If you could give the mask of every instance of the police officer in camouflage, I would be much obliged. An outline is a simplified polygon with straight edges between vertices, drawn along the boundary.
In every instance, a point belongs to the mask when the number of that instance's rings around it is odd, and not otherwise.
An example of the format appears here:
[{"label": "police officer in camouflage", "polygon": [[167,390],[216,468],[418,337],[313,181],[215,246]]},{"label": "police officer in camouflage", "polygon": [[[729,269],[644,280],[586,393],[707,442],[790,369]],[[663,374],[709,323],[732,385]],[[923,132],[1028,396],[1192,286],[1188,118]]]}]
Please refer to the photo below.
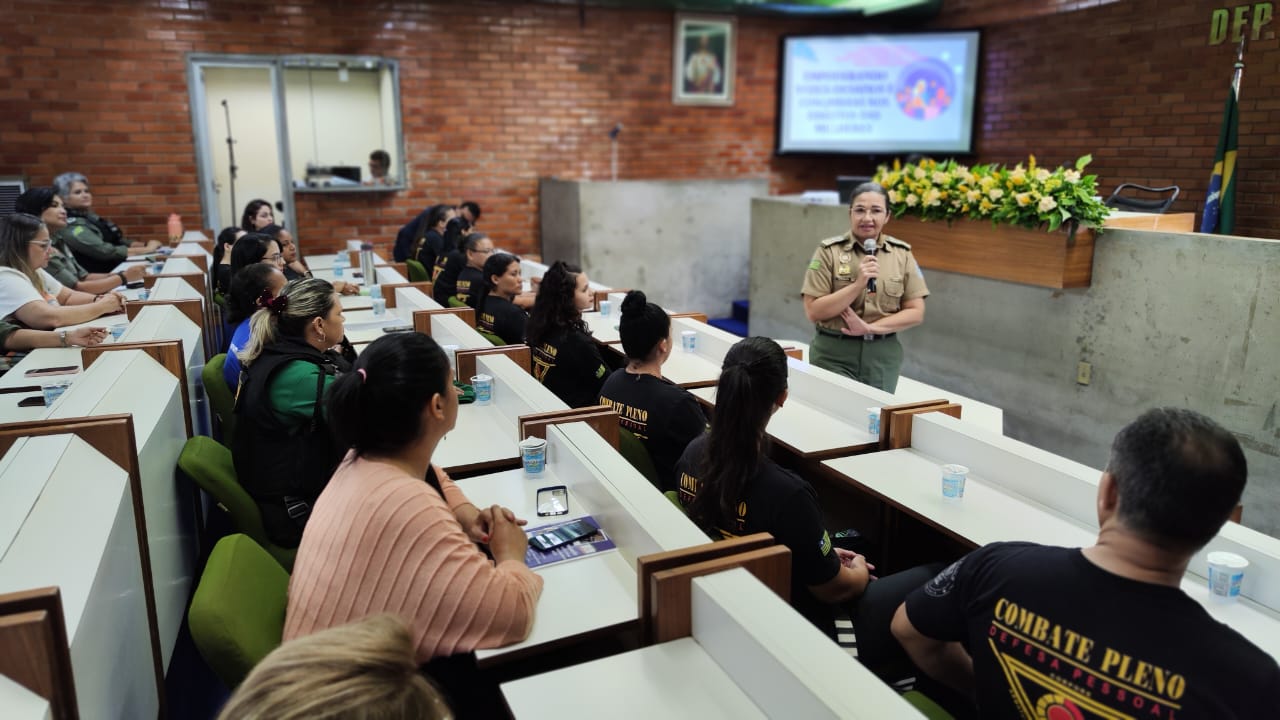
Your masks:
[{"label": "police officer in camouflage", "polygon": [[[810,349],[810,361],[817,366],[892,393],[896,388],[904,352],[896,333],[923,322],[928,289],[909,245],[882,232],[890,219],[888,195],[883,187],[875,183],[864,183],[853,189],[850,211],[851,232],[821,241],[807,269],[801,291],[807,318],[816,324],[816,334]],[[867,240],[875,239],[874,253],[866,253]],[[876,279],[874,291],[868,288],[868,280]]]}]

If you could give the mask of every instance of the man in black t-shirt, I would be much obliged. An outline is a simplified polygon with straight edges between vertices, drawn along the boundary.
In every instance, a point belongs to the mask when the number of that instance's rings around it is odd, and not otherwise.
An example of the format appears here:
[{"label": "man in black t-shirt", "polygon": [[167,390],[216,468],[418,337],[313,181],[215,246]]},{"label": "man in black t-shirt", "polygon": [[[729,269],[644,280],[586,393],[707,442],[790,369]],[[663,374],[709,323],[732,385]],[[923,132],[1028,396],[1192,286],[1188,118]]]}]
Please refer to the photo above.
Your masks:
[{"label": "man in black t-shirt", "polygon": [[1029,543],[996,543],[973,552],[909,595],[893,619],[893,632],[918,666],[932,677],[976,698],[980,717],[1088,720],[1095,718],[1144,718],[1168,720],[1277,717],[1280,713],[1280,665],[1234,630],[1218,622],[1179,588],[1191,557],[1216,534],[1240,500],[1248,471],[1237,439],[1211,420],[1188,410],[1158,409],[1147,412],[1118,433],[1098,490],[1099,539],[1084,549],[1040,546]]}]

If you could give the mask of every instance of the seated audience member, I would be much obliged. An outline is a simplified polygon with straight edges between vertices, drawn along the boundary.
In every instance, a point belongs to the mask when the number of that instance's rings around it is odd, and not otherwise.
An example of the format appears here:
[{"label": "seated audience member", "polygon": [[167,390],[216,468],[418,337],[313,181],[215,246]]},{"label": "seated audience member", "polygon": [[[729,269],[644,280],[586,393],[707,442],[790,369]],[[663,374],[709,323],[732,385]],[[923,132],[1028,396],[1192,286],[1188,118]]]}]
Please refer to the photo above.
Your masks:
[{"label": "seated audience member", "polygon": [[385,613],[289,641],[269,653],[242,682],[218,716],[219,720],[450,720],[453,716],[439,689],[420,673],[415,659],[412,637],[401,620]]},{"label": "seated audience member", "polygon": [[224,379],[234,395],[239,383],[241,367],[239,354],[248,343],[251,332],[251,316],[263,305],[267,304],[278,295],[287,283],[285,277],[276,267],[263,263],[257,263],[244,268],[236,273],[227,296],[227,324],[233,328],[223,367]]},{"label": "seated audience member", "polygon": [[486,281],[477,289],[474,300],[477,311],[477,327],[502,339],[505,344],[519,344],[524,342],[525,327],[528,317],[526,313],[512,302],[521,293],[522,285],[520,260],[516,256],[504,253],[489,254],[481,272]]},{"label": "seated audience member", "polygon": [[237,227],[226,227],[219,234],[213,252],[213,256],[215,292],[225,295],[230,289],[232,275],[231,268],[231,258],[232,250],[236,241],[248,233]]},{"label": "seated audience member", "polygon": [[344,340],[344,318],[339,297],[328,282],[316,278],[288,283],[281,293],[252,315],[250,339],[239,355],[242,369],[235,409],[238,425],[232,449],[237,478],[260,507],[266,532],[273,542],[283,547],[296,547],[311,508],[343,455],[329,434],[323,401],[325,390],[348,362],[332,352]]},{"label": "seated audience member", "polygon": [[58,232],[60,243],[65,243],[79,263],[89,272],[108,273],[129,256],[154,252],[161,247],[160,241],[140,242],[128,242],[117,225],[92,212],[93,197],[86,177],[79,173],[69,172],[57,176],[53,181],[54,188],[65,204],[69,215],[68,226]]},{"label": "seated audience member", "polygon": [[465,259],[461,250],[463,242],[472,231],[470,224],[460,216],[454,216],[447,222],[443,235],[442,251],[437,255],[434,267],[427,268],[431,275],[432,282],[436,282],[441,275],[447,273],[451,287],[465,263]]},{"label": "seated audience member", "polygon": [[112,292],[95,295],[66,288],[45,271],[51,253],[51,240],[47,229],[37,216],[17,212],[0,221],[0,318],[31,329],[46,330],[88,322],[104,315],[124,311],[124,299],[122,295]]},{"label": "seated audience member", "polygon": [[45,270],[63,285],[82,292],[93,293],[109,292],[128,282],[143,279],[147,264],[140,262],[129,265],[121,272],[90,273],[79,264],[60,238],[59,231],[68,226],[66,209],[62,200],[51,187],[32,187],[19,196],[15,204],[15,212],[29,214],[40,218],[50,232],[52,243],[49,263]]},{"label": "seated audience member", "polygon": [[0,320],[0,376],[5,373],[21,360],[28,351],[40,348],[79,347],[90,347],[101,343],[108,332],[106,328],[96,327],[81,327],[64,331],[30,330],[8,321]]},{"label": "seated audience member", "polygon": [[448,306],[448,299],[457,295],[457,280],[467,263],[464,248],[460,244],[449,249],[443,254],[438,256],[436,266],[432,269],[433,299],[444,306]]},{"label": "seated audience member", "polygon": [[463,201],[456,208],[457,217],[465,221],[467,228],[475,228],[481,215],[481,208],[475,201]]},{"label": "seated audience member", "polygon": [[232,248],[230,267],[232,282],[240,270],[251,265],[260,263],[269,265],[282,271],[284,267],[284,258],[277,240],[267,235],[256,232],[249,232],[240,238]]},{"label": "seated audience member", "polygon": [[280,247],[284,263],[282,270],[286,278],[291,281],[311,277],[312,273],[300,256],[296,243],[288,230],[278,225],[273,224],[263,228],[260,232],[275,239]]},{"label": "seated audience member", "polygon": [[787,400],[788,370],[786,355],[776,341],[754,336],[737,342],[726,354],[717,387],[716,404],[709,433],[692,440],[677,463],[679,498],[691,520],[713,537],[733,537],[766,531],[792,551],[791,604],[826,634],[834,638],[833,603],[845,603],[860,597],[869,584],[871,567],[862,556],[834,546],[824,526],[816,492],[806,480],[776,464],[766,453],[766,427],[774,411]]},{"label": "seated audience member", "polygon": [[923,672],[975,699],[981,718],[1065,717],[1222,718],[1275,718],[1278,706],[1271,692],[1280,685],[1280,665],[1234,629],[1220,623],[1179,588],[1191,559],[1221,528],[1241,498],[1247,475],[1246,460],[1234,435],[1211,420],[1188,409],[1162,408],[1146,412],[1118,433],[1096,495],[1100,531],[1095,545],[1084,548],[1051,547],[1024,542],[996,543],[973,551],[908,596],[893,620],[893,633]]},{"label": "seated audience member", "polygon": [[241,219],[240,228],[247,232],[259,232],[267,226],[275,224],[274,213],[271,205],[268,201],[261,199],[254,199],[247,204]]},{"label": "seated audience member", "polygon": [[445,247],[443,234],[449,221],[453,218],[453,209],[445,205],[437,205],[432,207],[424,219],[413,244],[413,249],[410,255],[430,271],[435,266],[438,257],[448,252],[451,248]]},{"label": "seated audience member", "polygon": [[[409,624],[419,664],[434,660],[426,669],[452,694],[456,688],[442,671],[477,649],[498,647],[523,640],[530,631],[543,580],[525,565],[527,542],[519,520],[507,509],[496,505],[480,510],[430,461],[442,437],[453,429],[459,412],[448,357],[430,337],[416,333],[386,335],[372,342],[357,358],[354,370],[335,380],[328,398],[328,412],[337,442],[349,451],[318,500],[304,533],[290,581],[284,635],[286,641],[375,613],[391,612]],[[476,546],[485,543],[492,560]]]},{"label": "seated audience member", "polygon": [[459,272],[456,284],[455,297],[474,308],[473,288],[478,288],[485,283],[485,276],[483,272],[484,264],[493,252],[493,242],[488,236],[482,233],[472,233],[462,240],[462,253],[467,263]]},{"label": "seated audience member", "polygon": [[531,347],[534,376],[571,408],[595,405],[606,376],[610,371],[581,316],[582,311],[593,307],[594,299],[586,274],[577,267],[557,260],[546,272],[539,287],[536,301],[526,325],[526,342]]},{"label": "seated audience member", "polygon": [[390,154],[380,149],[372,152],[369,157],[368,168],[371,176],[363,184],[369,186],[393,186],[397,184],[395,180],[389,173],[391,162]]},{"label": "seated audience member", "polygon": [[670,316],[658,305],[647,302],[643,291],[629,291],[621,305],[620,334],[628,364],[609,375],[600,391],[599,404],[608,405],[618,411],[620,426],[635,434],[645,447],[657,470],[660,489],[665,492],[679,489],[678,478],[675,473],[676,464],[690,442],[706,431],[706,420],[697,400],[691,393],[663,378],[661,369],[672,349]]}]

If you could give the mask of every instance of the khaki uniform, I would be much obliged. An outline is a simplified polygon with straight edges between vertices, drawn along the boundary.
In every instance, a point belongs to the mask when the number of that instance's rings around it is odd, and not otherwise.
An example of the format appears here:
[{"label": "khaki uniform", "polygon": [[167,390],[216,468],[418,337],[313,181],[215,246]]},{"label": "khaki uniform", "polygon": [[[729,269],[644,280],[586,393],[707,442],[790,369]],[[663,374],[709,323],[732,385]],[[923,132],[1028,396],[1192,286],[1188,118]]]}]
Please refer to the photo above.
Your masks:
[{"label": "khaki uniform", "polygon": [[[844,335],[841,331],[845,326],[839,315],[816,324],[817,335],[811,349],[811,361],[815,365],[891,392],[895,391],[902,358],[902,350],[895,334],[874,336],[869,339]],[[882,234],[876,252],[880,271],[877,280],[877,292],[873,294],[864,291],[853,300],[852,308],[865,322],[872,323],[901,310],[903,302],[928,296],[929,292],[909,244]],[[829,238],[820,243],[807,269],[801,290],[802,295],[820,298],[855,283],[858,279],[860,264],[865,253],[861,244],[848,232],[841,236]]]}]

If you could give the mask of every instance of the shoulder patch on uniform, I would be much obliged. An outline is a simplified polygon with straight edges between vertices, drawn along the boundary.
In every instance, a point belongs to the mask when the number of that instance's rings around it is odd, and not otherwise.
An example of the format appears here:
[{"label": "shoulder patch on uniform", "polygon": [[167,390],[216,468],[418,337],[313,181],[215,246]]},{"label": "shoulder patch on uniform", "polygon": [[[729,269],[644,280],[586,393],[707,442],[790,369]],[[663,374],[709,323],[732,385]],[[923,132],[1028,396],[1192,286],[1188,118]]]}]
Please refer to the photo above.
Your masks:
[{"label": "shoulder patch on uniform", "polygon": [[895,238],[885,236],[883,239],[885,243],[898,246],[907,250],[911,250],[911,245]]},{"label": "shoulder patch on uniform", "polygon": [[815,257],[808,265],[808,270],[819,270],[821,267],[821,261]]},{"label": "shoulder patch on uniform", "polygon": [[596,378],[602,378],[607,372],[607,368],[603,365],[599,365],[595,375]]},{"label": "shoulder patch on uniform", "polygon": [[78,236],[82,234],[85,229],[83,225],[78,225],[72,229],[72,234]]},{"label": "shoulder patch on uniform", "polygon": [[823,556],[828,555],[832,549],[832,542],[829,534],[825,529],[822,538],[820,541],[820,551]]},{"label": "shoulder patch on uniform", "polygon": [[828,238],[821,241],[821,247],[829,247],[833,245],[841,243],[847,240],[846,236],[835,236],[837,237]]}]

